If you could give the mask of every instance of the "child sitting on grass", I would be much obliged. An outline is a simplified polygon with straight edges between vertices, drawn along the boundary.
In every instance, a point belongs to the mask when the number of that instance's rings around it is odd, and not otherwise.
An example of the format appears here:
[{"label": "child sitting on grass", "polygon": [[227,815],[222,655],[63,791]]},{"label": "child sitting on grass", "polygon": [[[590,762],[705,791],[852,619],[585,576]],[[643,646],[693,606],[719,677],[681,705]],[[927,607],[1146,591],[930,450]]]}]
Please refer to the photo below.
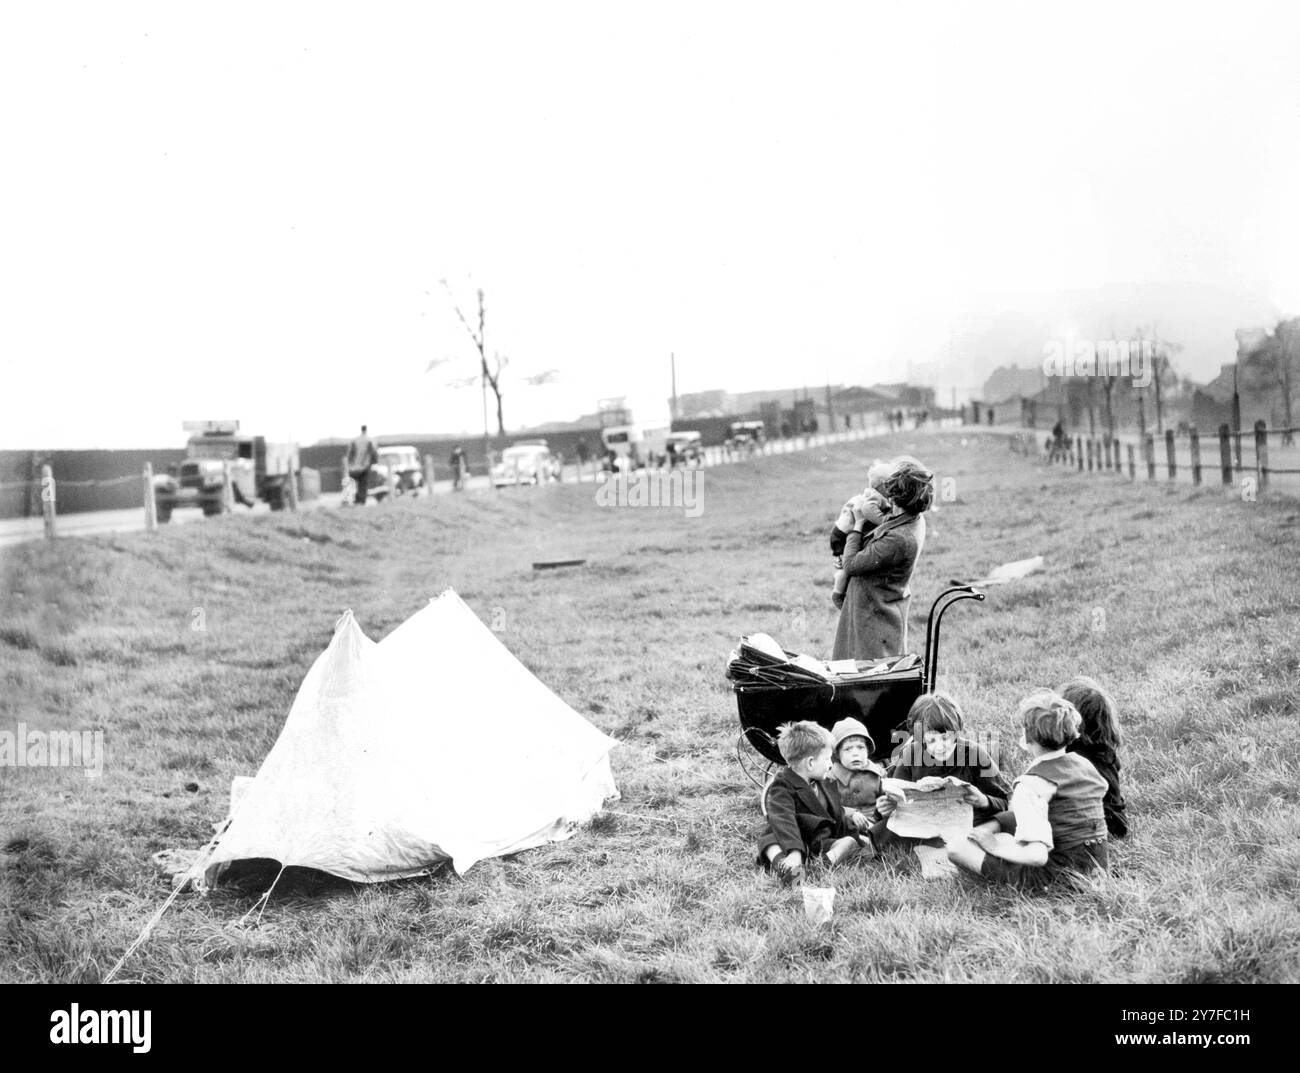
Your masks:
[{"label": "child sitting on grass", "polygon": [[764,791],[767,825],[759,840],[759,863],[770,868],[786,885],[801,882],[805,858],[820,858],[832,866],[860,850],[861,846],[853,831],[868,824],[866,818],[857,812],[847,816],[834,781],[825,780],[832,763],[832,735],[813,721],[786,723],[780,729],[777,746],[788,767],[781,768]]},{"label": "child sitting on grass", "polygon": [[855,496],[844,504],[830,533],[830,546],[836,569],[832,593],[832,602],[837,609],[842,608],[849,578],[843,567],[843,554],[848,535],[856,528],[852,506],[861,499],[866,505],[867,533],[882,522],[893,506],[879,489],[893,472],[894,464],[876,459],[867,471],[868,484],[861,496]]},{"label": "child sitting on grass", "polygon": [[[936,691],[919,696],[909,711],[907,722],[913,733],[895,757],[889,776],[895,779],[916,783],[921,790],[937,789],[946,784],[961,787],[966,801],[972,805],[975,825],[985,821],[1006,809],[1010,788],[989,749],[964,735],[964,715],[956,700],[945,692]],[[876,811],[883,819],[873,826],[870,837],[878,848],[896,840],[914,845],[914,839],[900,839],[887,829],[887,820],[899,802],[895,796],[884,795],[876,803]]]},{"label": "child sitting on grass", "polygon": [[1067,747],[1068,752],[1077,754],[1089,760],[1109,785],[1103,803],[1107,828],[1113,838],[1124,838],[1128,832],[1125,801],[1121,791],[1119,775],[1120,768],[1119,751],[1122,743],[1116,705],[1112,697],[1093,678],[1078,676],[1067,683],[1060,691],[1061,696],[1075,706],[1082,719],[1081,735]]},{"label": "child sitting on grass", "polygon": [[1086,758],[1066,750],[1079,736],[1083,720],[1072,704],[1054,692],[1044,689],[1023,699],[1017,713],[1022,728],[1021,745],[1032,757],[1024,773],[1013,783],[1011,810],[973,829],[966,842],[948,847],[949,860],[960,867],[989,879],[1029,890],[1043,889],[1061,878],[1092,871],[1107,865],[1106,828],[1103,803],[1108,784]]},{"label": "child sitting on grass", "polygon": [[832,764],[828,780],[834,782],[846,811],[859,811],[874,820],[879,818],[875,813],[876,802],[882,793],[882,778],[886,772],[870,759],[875,744],[864,724],[853,718],[844,718],[832,726]]}]

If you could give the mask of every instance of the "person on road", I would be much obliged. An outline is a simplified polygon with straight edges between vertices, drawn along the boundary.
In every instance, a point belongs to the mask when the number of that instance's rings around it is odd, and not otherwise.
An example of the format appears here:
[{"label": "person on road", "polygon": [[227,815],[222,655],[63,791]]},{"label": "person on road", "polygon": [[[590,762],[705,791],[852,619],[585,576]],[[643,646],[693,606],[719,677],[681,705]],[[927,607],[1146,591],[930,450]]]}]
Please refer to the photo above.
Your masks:
[{"label": "person on road", "polygon": [[465,452],[461,446],[457,445],[451,454],[449,461],[452,472],[454,491],[462,490],[467,470],[467,464]]},{"label": "person on road", "polygon": [[367,426],[362,424],[359,435],[350,443],[347,455],[349,477],[353,480],[355,489],[354,500],[355,505],[365,505],[371,468],[378,460],[377,448],[367,433]]}]

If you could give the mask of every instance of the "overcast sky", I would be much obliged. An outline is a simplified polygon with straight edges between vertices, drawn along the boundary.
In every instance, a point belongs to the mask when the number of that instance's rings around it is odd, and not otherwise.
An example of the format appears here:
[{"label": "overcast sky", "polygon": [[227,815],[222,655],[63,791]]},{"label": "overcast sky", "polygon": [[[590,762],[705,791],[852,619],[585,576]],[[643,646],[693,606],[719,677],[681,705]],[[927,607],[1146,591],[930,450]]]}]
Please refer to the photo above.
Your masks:
[{"label": "overcast sky", "polygon": [[[479,389],[447,386],[477,369],[470,343],[438,281],[445,277],[469,313],[477,286],[488,294],[487,347],[508,355],[506,424],[573,418],[606,395],[668,394],[669,353],[677,353],[679,391],[902,379],[906,358],[929,358],[961,316],[1106,284],[1183,281],[1265,299],[1283,313],[1300,314],[1300,18],[1290,5],[979,4],[548,3],[6,4],[0,14],[0,132],[6,189],[0,235],[0,447],[180,446],[182,419],[237,417],[246,429],[302,440],[352,434],[361,420],[381,432],[482,430]],[[554,367],[560,380],[534,388],[522,379]]]}]

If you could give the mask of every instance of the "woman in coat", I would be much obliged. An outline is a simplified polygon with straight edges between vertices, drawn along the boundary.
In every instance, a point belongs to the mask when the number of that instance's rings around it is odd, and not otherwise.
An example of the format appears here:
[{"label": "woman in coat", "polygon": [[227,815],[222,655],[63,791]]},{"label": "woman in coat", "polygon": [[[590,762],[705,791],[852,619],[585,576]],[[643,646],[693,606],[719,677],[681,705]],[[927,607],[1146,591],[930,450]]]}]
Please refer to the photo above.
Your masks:
[{"label": "woman in coat", "polygon": [[879,490],[893,502],[893,511],[865,537],[863,531],[868,524],[865,511],[854,507],[854,530],[847,536],[843,559],[848,583],[835,637],[832,659],[868,660],[903,654],[907,647],[907,622],[911,594],[909,585],[916,562],[924,545],[926,528],[923,515],[933,502],[933,474],[917,460],[906,457],[899,459],[894,472]]}]

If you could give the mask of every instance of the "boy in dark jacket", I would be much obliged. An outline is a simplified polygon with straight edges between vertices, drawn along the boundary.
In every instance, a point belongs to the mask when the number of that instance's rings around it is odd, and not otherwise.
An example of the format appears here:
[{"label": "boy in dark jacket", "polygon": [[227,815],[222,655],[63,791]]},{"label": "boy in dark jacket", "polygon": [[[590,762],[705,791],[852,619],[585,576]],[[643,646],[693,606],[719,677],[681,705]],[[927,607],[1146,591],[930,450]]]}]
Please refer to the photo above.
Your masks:
[{"label": "boy in dark jacket", "polygon": [[834,781],[826,779],[832,763],[832,734],[810,720],[782,725],[777,745],[788,766],[779,770],[764,791],[764,809],[767,822],[758,844],[759,862],[770,868],[786,884],[801,882],[805,858],[822,858],[832,866],[863,847],[853,832],[868,825],[866,817],[855,811],[846,814]]}]

